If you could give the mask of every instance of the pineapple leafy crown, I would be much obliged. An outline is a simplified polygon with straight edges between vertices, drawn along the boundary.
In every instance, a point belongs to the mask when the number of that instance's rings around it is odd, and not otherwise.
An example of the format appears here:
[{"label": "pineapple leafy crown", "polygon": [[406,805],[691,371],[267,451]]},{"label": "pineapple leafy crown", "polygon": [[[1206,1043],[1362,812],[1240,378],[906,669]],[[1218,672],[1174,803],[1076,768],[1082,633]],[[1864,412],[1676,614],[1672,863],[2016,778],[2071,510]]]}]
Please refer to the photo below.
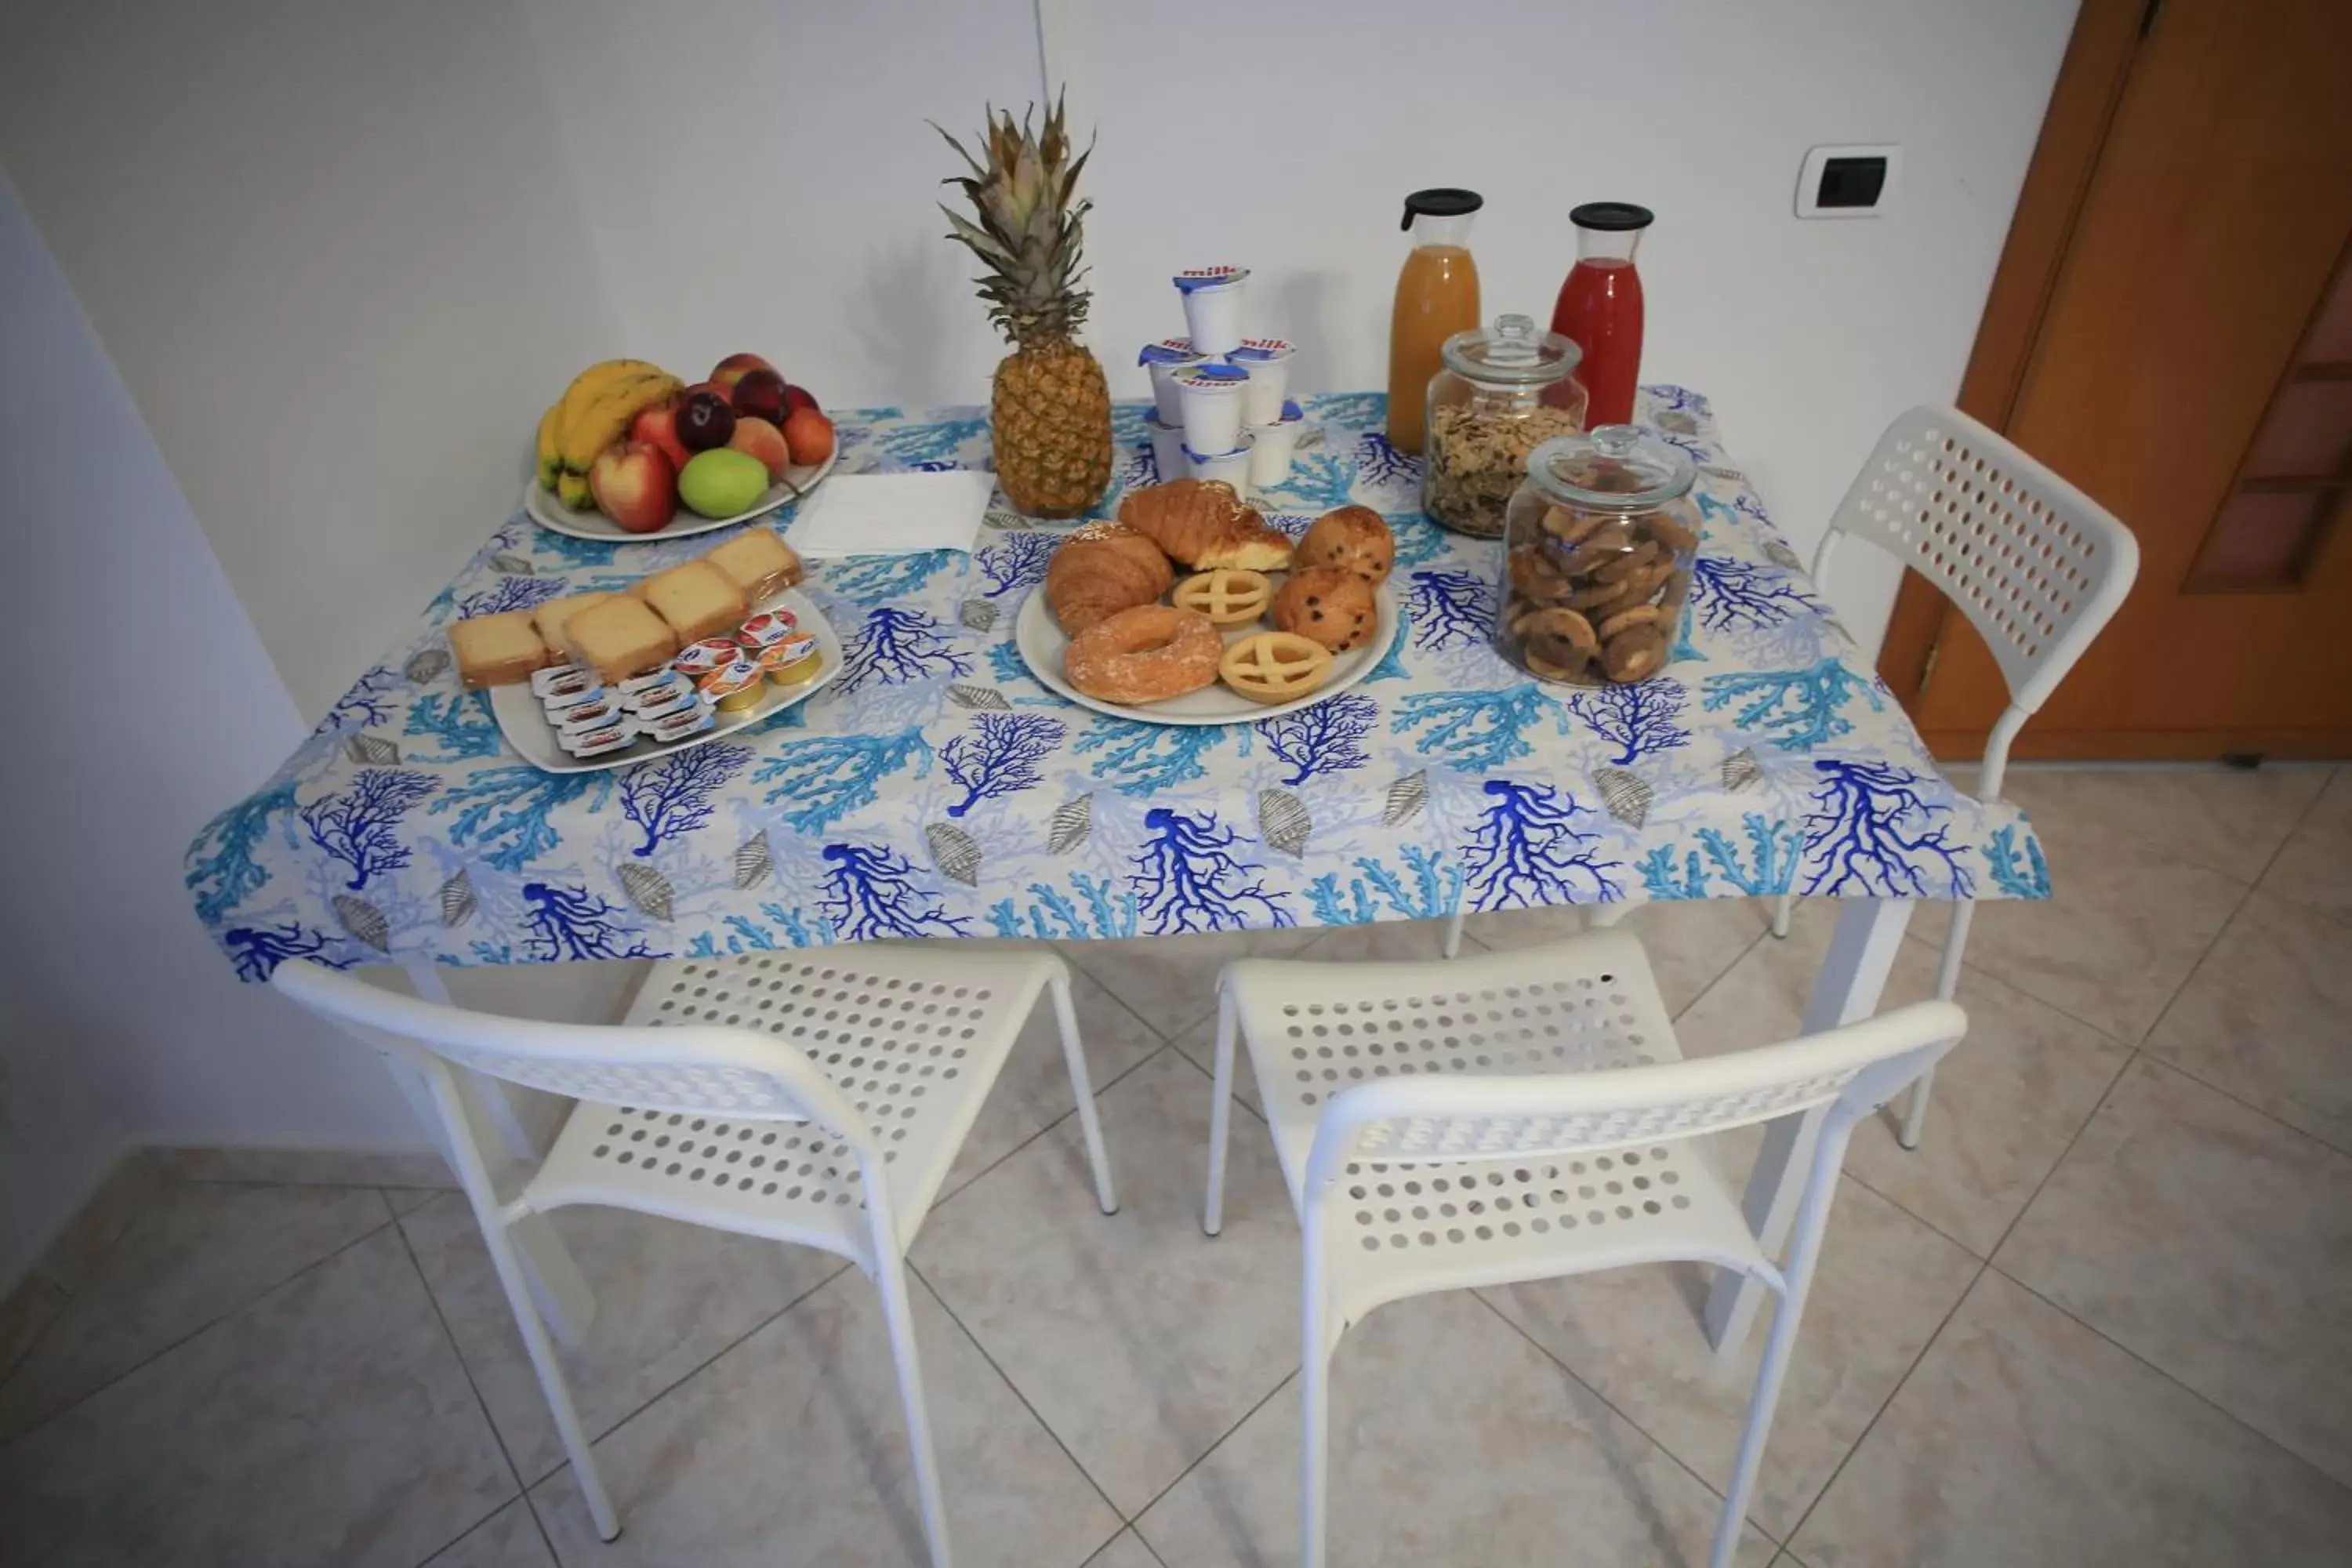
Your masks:
[{"label": "pineapple leafy crown", "polygon": [[960,186],[978,216],[976,224],[941,204],[954,237],[980,258],[987,274],[973,280],[989,307],[992,322],[1017,347],[1070,339],[1087,317],[1090,294],[1079,287],[1082,220],[1092,203],[1072,200],[1076,181],[1093,150],[1091,144],[1073,161],[1060,99],[1045,118],[1042,136],[1033,131],[1034,104],[1017,124],[1010,112],[986,108],[985,165],[938,123],[930,121],[971,171],[940,182]]}]

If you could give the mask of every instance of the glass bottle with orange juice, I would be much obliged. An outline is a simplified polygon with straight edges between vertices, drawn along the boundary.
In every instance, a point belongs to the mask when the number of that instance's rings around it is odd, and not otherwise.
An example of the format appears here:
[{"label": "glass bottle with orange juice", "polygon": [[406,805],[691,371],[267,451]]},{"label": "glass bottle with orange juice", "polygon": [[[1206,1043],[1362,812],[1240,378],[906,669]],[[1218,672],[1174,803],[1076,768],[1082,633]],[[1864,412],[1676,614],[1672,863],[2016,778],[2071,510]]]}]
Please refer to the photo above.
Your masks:
[{"label": "glass bottle with orange juice", "polygon": [[1478,272],[1467,247],[1471,217],[1484,204],[1480,195],[1462,188],[1438,188],[1414,192],[1406,198],[1402,226],[1412,234],[1412,247],[1398,279],[1391,318],[1387,437],[1400,452],[1417,454],[1423,450],[1425,399],[1429,383],[1443,366],[1443,348],[1449,336],[1478,326],[1481,320]]}]

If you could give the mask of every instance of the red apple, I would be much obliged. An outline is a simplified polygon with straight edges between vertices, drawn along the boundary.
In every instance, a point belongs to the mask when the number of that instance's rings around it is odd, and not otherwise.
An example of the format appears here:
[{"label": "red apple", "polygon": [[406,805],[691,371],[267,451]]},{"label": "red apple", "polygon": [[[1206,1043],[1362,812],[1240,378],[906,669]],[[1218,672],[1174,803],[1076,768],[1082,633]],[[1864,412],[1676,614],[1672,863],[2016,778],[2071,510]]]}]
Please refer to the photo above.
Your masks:
[{"label": "red apple", "polygon": [[628,434],[629,440],[650,443],[659,448],[676,468],[682,468],[692,454],[678,438],[675,423],[677,404],[666,400],[641,412],[633,422]]},{"label": "red apple", "polygon": [[783,424],[783,433],[795,465],[814,465],[824,462],[832,455],[835,447],[835,432],[832,423],[820,412],[809,407],[793,413]]},{"label": "red apple", "polygon": [[674,420],[679,439],[690,452],[697,453],[726,447],[734,431],[737,416],[724,394],[714,390],[690,390],[680,402]]},{"label": "red apple", "polygon": [[775,424],[756,416],[739,415],[734,432],[727,445],[757,458],[766,467],[772,483],[782,479],[793,460],[786,437]]},{"label": "red apple", "polygon": [[788,384],[785,391],[785,405],[787,416],[803,408],[822,411],[819,403],[808,390],[801,386]]},{"label": "red apple", "polygon": [[731,395],[732,405],[739,416],[750,415],[779,425],[787,416],[786,384],[777,372],[767,369],[756,369],[746,373],[734,384]]},{"label": "red apple", "polygon": [[773,371],[772,365],[761,356],[746,353],[739,353],[729,356],[719,363],[710,374],[709,382],[724,389],[731,389],[746,374],[755,371]]},{"label": "red apple", "polygon": [[634,533],[652,533],[667,526],[675,514],[677,504],[676,469],[659,447],[650,442],[634,440],[607,447],[593,463],[588,484],[600,510],[623,530]]}]

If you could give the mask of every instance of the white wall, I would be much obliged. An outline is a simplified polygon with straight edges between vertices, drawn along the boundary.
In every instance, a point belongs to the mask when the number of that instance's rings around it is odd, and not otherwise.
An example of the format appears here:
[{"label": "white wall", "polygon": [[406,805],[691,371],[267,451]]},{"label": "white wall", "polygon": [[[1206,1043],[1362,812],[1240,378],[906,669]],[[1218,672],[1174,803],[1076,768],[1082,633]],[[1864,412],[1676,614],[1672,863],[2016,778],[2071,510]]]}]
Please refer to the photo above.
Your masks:
[{"label": "white wall", "polygon": [[[583,193],[544,100],[532,44],[513,5],[429,0],[379,4],[240,0],[190,5],[114,0],[60,5],[25,0],[0,7],[0,153],[133,395],[300,712],[314,720],[395,637],[514,505],[537,414],[579,364],[616,344],[616,313],[595,266],[588,202],[623,222],[622,192]],[[652,103],[640,99],[641,130],[658,122]]]},{"label": "white wall", "polygon": [[986,101],[1020,107],[1039,94],[1039,49],[1032,0],[873,0],[855,5],[702,0],[684,10],[625,0],[522,0],[564,149],[583,190],[583,209],[626,344],[692,380],[730,352],[759,352],[834,406],[986,402],[992,368],[1004,352],[972,290],[971,256],[949,241],[936,199],[961,196],[939,182],[961,167],[927,117],[971,144]]},{"label": "white wall", "polygon": [[[1659,215],[1640,255],[1648,310],[1643,379],[1679,382],[1711,396],[1731,453],[1750,470],[1780,525],[1807,552],[1885,422],[1914,402],[1954,396],[2073,20],[2075,0],[1725,0],[1660,6],[1597,0],[1361,0],[1345,6],[1202,0],[1156,7],[1045,0],[1048,59],[1073,81],[1073,108],[1101,134],[1086,182],[1099,204],[1088,226],[1098,294],[1092,339],[1120,395],[1142,395],[1134,348],[1183,326],[1168,275],[1180,267],[1227,261],[1250,267],[1254,321],[1302,343],[1297,374],[1312,391],[1385,385],[1388,306],[1406,242],[1398,228],[1403,195],[1423,185],[1468,185],[1487,196],[1474,236],[1487,315],[1516,310],[1545,320],[1575,249],[1569,209],[1593,198],[1640,201]],[[1798,221],[1791,211],[1798,168],[1811,144],[1901,142],[1908,159],[1897,212],[1871,221]],[[1876,640],[1897,574],[1844,570],[1835,596],[1856,629]],[[1187,69],[1197,38],[1246,36],[1248,68],[1220,75]]]},{"label": "white wall", "polygon": [[0,992],[9,999],[0,1063],[27,1098],[0,1113],[17,1127],[0,1138],[0,1186],[11,1215],[0,1253],[0,1282],[13,1276],[7,1247],[41,1239],[88,1184],[40,1168],[55,1149],[116,1153],[125,1133],[143,1140],[394,1149],[423,1147],[422,1131],[376,1061],[302,1018],[271,992],[241,984],[197,924],[180,875],[184,849],[205,819],[258,783],[299,741],[304,729],[146,427],[12,189],[0,178],[0,474],[6,475],[11,614],[0,619],[0,668],[51,672],[68,694],[12,731],[0,782],[0,824],[6,824],[8,895],[0,900]]}]

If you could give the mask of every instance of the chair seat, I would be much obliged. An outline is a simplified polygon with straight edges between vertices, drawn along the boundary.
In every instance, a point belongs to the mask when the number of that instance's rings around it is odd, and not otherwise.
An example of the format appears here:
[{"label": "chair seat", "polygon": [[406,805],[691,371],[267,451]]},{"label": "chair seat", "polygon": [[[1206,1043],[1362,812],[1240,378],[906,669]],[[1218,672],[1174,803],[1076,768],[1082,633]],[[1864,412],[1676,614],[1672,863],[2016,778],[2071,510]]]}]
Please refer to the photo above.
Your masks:
[{"label": "chair seat", "polygon": [[[731,1024],[764,1030],[794,1045],[845,1092],[884,1142],[888,1186],[902,1246],[910,1243],[1055,962],[1046,955],[929,943],[658,963],[646,978],[625,1022],[629,1025]],[[871,1252],[856,1158],[837,1136],[813,1123],[680,1114],[582,1100],[524,1193],[525,1203],[543,1210],[583,1202],[629,1208],[819,1247],[861,1260]]]},{"label": "chair seat", "polygon": [[[1669,1016],[1637,941],[1610,931],[1513,952],[1413,963],[1237,963],[1229,981],[1292,1201],[1303,1210],[1302,1186],[1325,1101],[1353,1085],[1400,1075],[1514,1076],[1597,1071],[1682,1059]],[[1429,1289],[1553,1276],[1660,1258],[1707,1257],[1738,1268],[1765,1262],[1738,1206],[1693,1142],[1659,1138],[1602,1152],[1518,1158],[1507,1148],[1444,1151],[1440,1157],[1349,1163],[1328,1210],[1334,1300],[1353,1319],[1377,1303]]]}]

